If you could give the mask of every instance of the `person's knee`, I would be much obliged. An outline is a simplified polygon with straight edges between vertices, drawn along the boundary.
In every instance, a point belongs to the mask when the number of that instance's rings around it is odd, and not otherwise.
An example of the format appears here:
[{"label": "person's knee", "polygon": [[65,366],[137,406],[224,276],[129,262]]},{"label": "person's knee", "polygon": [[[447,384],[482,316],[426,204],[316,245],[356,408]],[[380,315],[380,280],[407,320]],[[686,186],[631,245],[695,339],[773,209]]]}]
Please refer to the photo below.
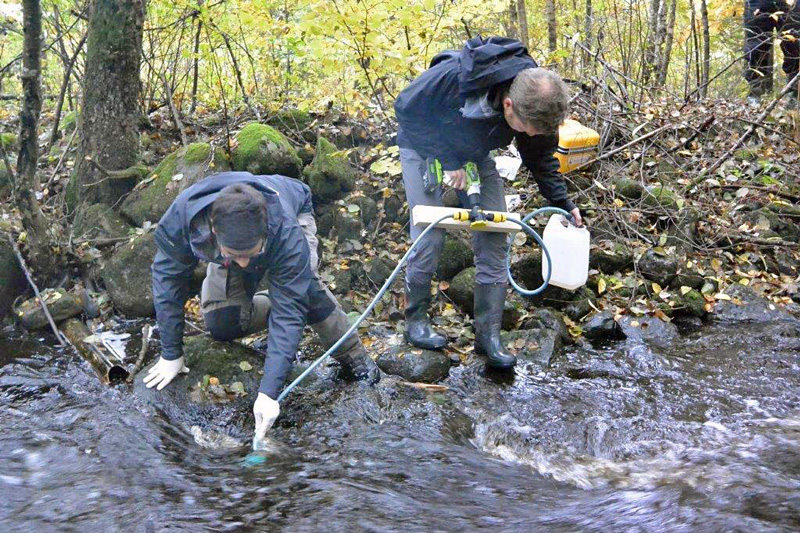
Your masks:
[{"label": "person's knee", "polygon": [[204,319],[209,333],[214,340],[221,341],[230,341],[242,337],[243,333],[241,325],[241,306],[229,306],[204,312]]}]

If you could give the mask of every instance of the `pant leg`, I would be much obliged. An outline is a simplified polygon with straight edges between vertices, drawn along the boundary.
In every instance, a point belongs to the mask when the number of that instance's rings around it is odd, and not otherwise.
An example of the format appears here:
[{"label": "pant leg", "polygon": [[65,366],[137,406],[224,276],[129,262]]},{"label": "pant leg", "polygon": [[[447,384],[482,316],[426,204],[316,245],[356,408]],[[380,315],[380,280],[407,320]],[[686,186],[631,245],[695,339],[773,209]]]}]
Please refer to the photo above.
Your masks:
[{"label": "pant leg", "polygon": [[[425,160],[414,150],[405,148],[400,148],[400,159],[407,200],[410,212],[417,205],[442,206],[442,191],[440,187],[432,193],[426,193],[423,186],[422,179],[426,166]],[[419,244],[409,258],[406,269],[406,282],[414,284],[428,284],[436,270],[444,242],[445,230],[441,229],[433,229]],[[413,242],[425,228],[417,228],[412,224],[410,228],[410,235]]]},{"label": "pant leg", "polygon": [[[474,231],[472,235],[473,247],[475,251],[476,275],[476,284],[491,284],[506,283],[507,279],[505,260],[509,244],[507,234],[490,232]],[[506,206],[503,179],[497,171],[493,157],[488,157],[479,163],[478,167],[481,179],[481,208],[490,211],[507,211]]]},{"label": "pant leg", "polygon": [[778,31],[781,38],[781,47],[784,57],[783,66],[783,70],[787,77],[787,83],[793,79],[797,74],[800,69],[800,9],[795,2],[790,7],[788,4],[784,6],[785,13],[782,18]]},{"label": "pant leg", "polygon": [[214,340],[227,341],[251,334],[266,328],[270,302],[266,294],[254,294],[254,288],[258,280],[249,279],[245,272],[238,270],[228,269],[214,263],[209,263],[201,291],[201,309],[207,329]]},{"label": "pant leg", "polygon": [[772,90],[773,70],[773,57],[772,34],[776,22],[770,16],[772,9],[772,3],[761,0],[747,0],[745,4],[744,22],[745,40],[744,50],[748,64],[745,70],[745,78],[750,86],[751,94],[759,96]]}]

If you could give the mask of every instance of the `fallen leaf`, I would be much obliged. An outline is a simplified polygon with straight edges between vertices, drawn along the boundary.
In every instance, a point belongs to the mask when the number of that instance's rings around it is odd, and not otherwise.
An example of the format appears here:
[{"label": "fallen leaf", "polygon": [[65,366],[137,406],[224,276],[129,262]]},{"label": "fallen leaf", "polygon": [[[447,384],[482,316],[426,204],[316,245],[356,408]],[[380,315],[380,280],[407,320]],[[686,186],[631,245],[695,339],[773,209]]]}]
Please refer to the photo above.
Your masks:
[{"label": "fallen leaf", "polygon": [[245,361],[241,361],[239,364],[240,369],[246,372],[250,371],[253,367],[252,366],[249,362]]}]

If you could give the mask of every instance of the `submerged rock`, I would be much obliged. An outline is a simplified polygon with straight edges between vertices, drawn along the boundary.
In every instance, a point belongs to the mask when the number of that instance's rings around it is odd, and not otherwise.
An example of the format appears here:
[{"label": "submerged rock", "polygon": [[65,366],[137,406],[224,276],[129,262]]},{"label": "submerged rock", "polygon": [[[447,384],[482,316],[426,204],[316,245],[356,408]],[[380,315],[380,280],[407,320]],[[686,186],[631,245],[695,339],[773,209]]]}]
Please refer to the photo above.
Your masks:
[{"label": "submerged rock", "polygon": [[152,281],[150,268],[156,253],[156,246],[153,233],[148,233],[122,245],[114,251],[111,257],[104,265],[100,273],[110,297],[116,308],[125,315],[131,317],[146,317],[153,316],[154,310],[152,291]]},{"label": "submerged rock", "polygon": [[563,345],[562,336],[559,331],[549,328],[535,328],[501,333],[501,340],[503,344],[511,352],[516,354],[519,360],[546,366],[558,356]]},{"label": "submerged rock", "polygon": [[582,326],[582,330],[585,337],[589,339],[620,339],[625,337],[614,319],[614,314],[609,311],[604,311],[594,315]]},{"label": "submerged rock", "polygon": [[315,198],[324,203],[343,198],[346,194],[354,189],[356,176],[345,155],[338,152],[335,146],[321,136],[317,142],[314,160],[303,172]]},{"label": "submerged rock", "polygon": [[251,123],[244,127],[235,137],[237,145],[232,154],[232,169],[240,171],[246,171],[256,175],[278,174],[296,178],[300,177],[302,169],[302,162],[296,151],[285,136],[271,126],[257,123]]},{"label": "submerged rock", "polygon": [[146,220],[156,224],[180,192],[211,174],[222,172],[230,169],[225,152],[220,148],[213,148],[207,143],[193,143],[167,156],[146,181],[139,184],[128,196],[122,204],[121,211],[125,216],[139,226],[143,225]]},{"label": "submerged rock", "polygon": [[656,317],[636,317],[626,316],[618,321],[619,328],[627,339],[644,342],[662,348],[669,346],[679,335],[676,327],[671,323],[665,322]]},{"label": "submerged rock", "polygon": [[449,358],[442,352],[416,348],[405,344],[393,347],[378,356],[376,361],[381,370],[385,373],[401,377],[407,381],[413,382],[434,383],[440,381],[448,376],[451,363]]}]

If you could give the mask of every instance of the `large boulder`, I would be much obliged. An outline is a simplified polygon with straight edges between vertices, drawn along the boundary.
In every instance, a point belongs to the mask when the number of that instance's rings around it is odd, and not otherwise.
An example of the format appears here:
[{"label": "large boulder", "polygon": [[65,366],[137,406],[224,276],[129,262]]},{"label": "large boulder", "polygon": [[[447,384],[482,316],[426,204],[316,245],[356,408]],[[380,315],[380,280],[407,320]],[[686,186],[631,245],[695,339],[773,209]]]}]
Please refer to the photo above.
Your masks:
[{"label": "large boulder", "polygon": [[378,365],[385,373],[401,377],[407,381],[414,382],[434,383],[447,377],[451,363],[449,358],[442,352],[416,348],[406,345],[400,345],[392,348],[379,355],[376,361]]},{"label": "large boulder", "polygon": [[153,316],[154,310],[151,273],[150,269],[157,250],[153,233],[147,233],[117,248],[103,266],[100,275],[104,282],[109,295],[116,308],[125,315],[131,317],[148,317]]},{"label": "large boulder", "polygon": [[167,156],[158,166],[150,177],[135,187],[122,204],[121,211],[129,219],[141,227],[146,221],[157,222],[175,199],[183,190],[212,174],[230,170],[225,152],[220,148],[213,149],[208,143],[193,143]]},{"label": "large boulder", "polygon": [[321,136],[317,142],[314,160],[303,172],[315,198],[324,204],[344,197],[355,188],[356,173],[350,165],[345,155],[337,151],[336,147]]},{"label": "large boulder", "polygon": [[2,320],[9,312],[15,299],[27,290],[27,284],[26,279],[17,259],[12,246],[8,241],[5,233],[0,232],[0,320]]},{"label": "large boulder", "polygon": [[250,123],[236,135],[235,139],[237,144],[232,154],[232,165],[234,170],[246,171],[256,175],[278,174],[296,178],[300,177],[302,169],[302,162],[297,153],[285,136],[270,126],[257,123]]},{"label": "large boulder", "polygon": [[102,204],[83,204],[78,210],[72,225],[72,235],[75,240],[113,239],[121,239],[128,236],[131,226],[117,213],[109,206]]},{"label": "large boulder", "polygon": [[778,321],[794,320],[789,314],[779,308],[774,304],[761,296],[751,288],[739,284],[735,284],[723,290],[732,299],[717,301],[710,317],[714,322],[729,324],[744,323],[764,323]]},{"label": "large boulder", "polygon": [[[53,290],[45,290],[40,293],[54,322],[58,323],[81,314],[83,310],[83,304],[80,295],[68,292],[63,288]],[[17,306],[16,313],[19,320],[28,330],[43,329],[49,327],[49,321],[37,298],[32,298]]]},{"label": "large boulder", "polygon": [[138,397],[164,414],[172,423],[181,424],[195,435],[195,439],[205,438],[214,433],[224,434],[240,439],[243,444],[252,434],[253,421],[252,408],[263,371],[264,356],[257,351],[237,343],[220,343],[204,335],[186,338],[184,344],[185,365],[191,370],[188,374],[179,376],[167,387],[160,391],[146,388],[143,381],[152,364],[134,376],[134,392]]}]

